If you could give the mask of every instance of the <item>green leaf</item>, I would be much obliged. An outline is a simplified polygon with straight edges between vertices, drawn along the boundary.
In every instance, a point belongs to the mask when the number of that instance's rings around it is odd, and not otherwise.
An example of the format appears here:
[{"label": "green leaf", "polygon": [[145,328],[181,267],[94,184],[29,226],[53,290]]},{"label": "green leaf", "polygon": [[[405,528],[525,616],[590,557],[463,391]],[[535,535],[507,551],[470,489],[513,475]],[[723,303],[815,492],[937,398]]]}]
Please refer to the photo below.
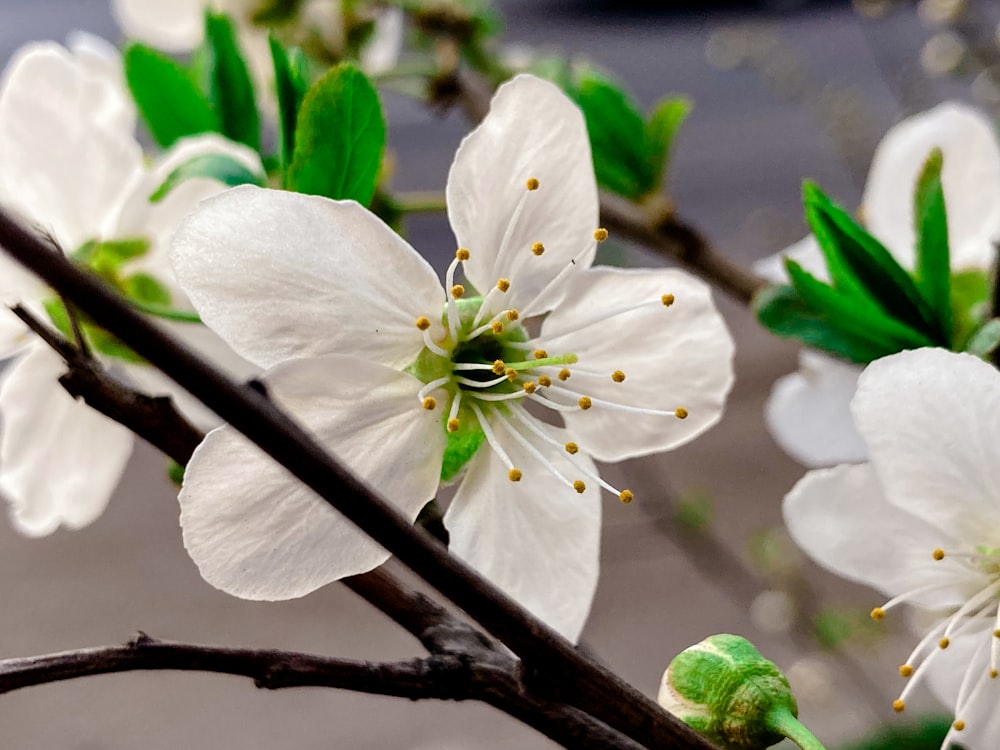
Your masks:
[{"label": "green leaf", "polygon": [[965,351],[976,356],[982,357],[986,357],[990,355],[1000,347],[1000,318],[993,318],[984,325],[970,337],[965,347]]},{"label": "green leaf", "polygon": [[[146,361],[114,336],[103,329],[98,327],[84,318],[79,318],[81,330],[90,347],[96,352],[128,362],[136,363]],[[48,316],[55,327],[66,339],[72,341],[76,339],[68,313],[62,299],[55,297],[44,301],[43,306]]]},{"label": "green leaf", "polygon": [[185,467],[172,459],[168,461],[167,474],[170,481],[178,488],[182,487],[185,471]]},{"label": "green leaf", "polygon": [[217,132],[219,128],[216,116],[208,100],[198,88],[190,73],[169,57],[147,46],[133,42],[125,49],[124,60],[126,80],[141,115],[151,135],[160,147],[167,148],[182,137],[207,132]]},{"label": "green leaf", "polygon": [[231,140],[242,143],[255,150],[260,151],[260,125],[253,86],[246,62],[240,50],[232,23],[227,16],[209,11],[205,17],[205,45],[208,55],[210,97],[218,117],[222,133]]},{"label": "green leaf", "polygon": [[290,164],[294,150],[297,117],[304,97],[308,89],[308,63],[302,51],[297,48],[286,50],[272,34],[269,38],[270,47],[275,75],[275,82],[278,104],[278,148],[280,165],[283,170]]},{"label": "green leaf", "polygon": [[927,159],[917,181],[914,196],[914,215],[916,242],[916,262],[915,277],[918,288],[938,320],[938,325],[947,335],[949,343],[952,343],[952,325],[950,284],[951,278],[950,257],[945,199],[941,179],[943,155],[940,149],[935,148]]},{"label": "green leaf", "polygon": [[145,255],[150,250],[150,241],[145,238],[131,238],[126,239],[103,241],[88,241],[72,254],[73,260],[92,268],[109,267],[116,270],[125,262]]},{"label": "green leaf", "polygon": [[646,157],[652,178],[652,189],[657,189],[662,186],[669,167],[673,143],[678,132],[693,108],[692,101],[683,97],[675,97],[663,100],[655,106],[645,127],[645,136]]},{"label": "green leaf", "polygon": [[285,186],[288,190],[336,199],[353,199],[368,206],[373,196],[385,146],[386,130],[378,93],[360,70],[349,64],[342,64],[333,68],[313,85],[303,99],[296,126],[294,152],[292,162],[285,175]]},{"label": "green leaf", "polygon": [[[952,721],[950,717],[942,716],[940,717],[924,717],[906,724],[880,728],[862,739],[843,747],[842,750],[938,750],[951,727]],[[952,749],[959,745],[950,745]]]},{"label": "green leaf", "polygon": [[263,176],[259,175],[231,156],[222,154],[200,154],[184,162],[171,171],[161,185],[149,197],[150,203],[159,203],[175,188],[187,180],[193,178],[211,178],[231,187],[244,184],[263,186],[267,183]]},{"label": "green leaf", "polygon": [[990,305],[991,283],[987,273],[979,270],[965,270],[952,274],[950,288],[953,325],[953,351],[963,351],[968,339],[990,317]]},{"label": "green leaf", "polygon": [[169,305],[171,301],[171,295],[168,289],[152,276],[145,273],[139,272],[124,278],[121,282],[121,291],[131,300],[158,305]]},{"label": "green leaf", "polygon": [[924,334],[930,343],[946,347],[950,345],[950,335],[941,329],[938,321],[908,273],[896,261],[884,246],[857,224],[846,211],[832,202],[816,185],[808,182],[803,187],[806,217],[825,256],[834,287],[849,296],[862,296],[874,302],[893,318]]}]

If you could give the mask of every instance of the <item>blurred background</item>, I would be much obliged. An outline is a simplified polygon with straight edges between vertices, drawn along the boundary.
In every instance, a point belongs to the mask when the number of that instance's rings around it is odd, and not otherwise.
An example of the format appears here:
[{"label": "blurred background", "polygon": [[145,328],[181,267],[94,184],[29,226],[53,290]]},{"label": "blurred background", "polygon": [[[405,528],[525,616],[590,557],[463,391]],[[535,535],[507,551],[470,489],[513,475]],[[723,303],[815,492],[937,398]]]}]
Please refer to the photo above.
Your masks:
[{"label": "blurred background", "polygon": [[[952,97],[975,100],[992,112],[998,100],[986,41],[939,27],[952,2],[905,3],[790,0],[694,2],[627,2],[623,0],[497,0],[507,25],[504,41],[588,59],[616,74],[645,108],[666,94],[686,93],[696,104],[675,148],[670,191],[681,216],[703,231],[722,251],[745,263],[781,250],[804,235],[799,197],[802,178],[813,178],[845,205],[857,206],[871,154],[882,133],[900,117]],[[764,428],[762,407],[774,379],[796,368],[796,346],[765,335],[746,309],[717,294],[737,342],[737,380],[724,421],[706,436],[672,453],[606,469],[612,483],[627,474],[638,499],[628,507],[606,501],[602,579],[582,641],[614,669],[649,694],[655,694],[662,670],[675,653],[715,632],[743,633],[786,671],[796,690],[803,719],[830,748],[853,739],[875,724],[897,721],[888,706],[898,688],[895,668],[908,651],[909,637],[884,625],[874,630],[865,615],[880,596],[848,585],[806,564],[780,531],[780,502],[804,470],[778,450]],[[160,638],[219,644],[274,647],[380,660],[420,654],[418,645],[344,588],[333,585],[301,600],[276,604],[247,603],[227,596],[205,585],[181,546],[175,495],[160,455],[139,444],[127,475],[103,517],[86,530],[29,541],[0,523],[0,658],[127,641],[138,629]],[[258,691],[246,680],[201,674],[133,673],[34,688],[0,697],[0,746],[6,750],[177,750],[461,748],[504,750],[553,747],[548,741],[491,709],[473,704],[415,703],[325,690]],[[389,144],[397,153],[396,189],[440,189],[466,125],[458,113],[438,116],[403,98],[388,96]],[[62,39],[75,28],[119,40],[106,0],[1,0],[0,61],[29,39]],[[411,220],[409,240],[436,262],[454,248],[444,216]],[[613,249],[630,265],[661,265],[662,258],[622,244]],[[991,41],[997,18],[984,18],[976,27]]]}]

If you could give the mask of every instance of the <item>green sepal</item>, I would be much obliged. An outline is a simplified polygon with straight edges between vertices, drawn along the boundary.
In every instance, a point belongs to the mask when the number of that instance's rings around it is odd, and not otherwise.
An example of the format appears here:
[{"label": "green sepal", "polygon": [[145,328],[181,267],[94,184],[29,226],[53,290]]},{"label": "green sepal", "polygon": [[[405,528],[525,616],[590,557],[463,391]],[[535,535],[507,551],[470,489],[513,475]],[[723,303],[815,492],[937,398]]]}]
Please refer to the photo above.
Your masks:
[{"label": "green sepal", "polygon": [[216,113],[222,134],[233,141],[245,144],[256,151],[260,151],[260,124],[253,85],[246,62],[239,48],[233,24],[226,15],[207,11],[205,15],[204,49],[208,75],[209,97]]},{"label": "green sepal", "polygon": [[941,150],[935,147],[926,161],[916,183],[914,194],[914,225],[916,240],[916,264],[914,276],[918,288],[937,320],[938,325],[948,342],[952,344],[953,328],[951,309],[951,266],[945,198],[941,180],[943,157]]},{"label": "green sepal", "polygon": [[645,127],[646,158],[652,175],[652,190],[659,189],[664,183],[669,170],[675,137],[693,109],[693,103],[685,97],[672,97],[661,101],[655,106]]},{"label": "green sepal", "polygon": [[211,178],[229,187],[247,184],[262,186],[266,185],[266,179],[247,167],[232,156],[216,153],[198,154],[179,165],[171,171],[161,185],[149,197],[150,203],[159,203],[174,189],[187,180],[194,178]]},{"label": "green sepal", "polygon": [[311,87],[303,99],[296,123],[294,154],[284,179],[286,190],[323,196],[334,199],[352,199],[367,206],[373,197],[385,147],[386,129],[378,93],[361,71],[349,64],[341,64],[331,69]]},{"label": "green sepal", "polygon": [[303,52],[297,48],[285,49],[272,33],[269,37],[269,43],[275,75],[275,83],[278,105],[278,153],[281,169],[285,169],[291,162],[294,150],[297,118],[301,104],[309,86],[308,62]]},{"label": "green sepal", "polygon": [[192,74],[168,56],[142,43],[130,43],[124,51],[125,77],[140,114],[153,138],[160,147],[167,148],[183,137],[207,132],[218,132],[219,126],[218,119],[208,99],[199,88]]},{"label": "green sepal", "polygon": [[99,241],[89,241],[72,253],[72,259],[76,262],[98,271],[100,273],[115,272],[126,262],[143,256],[150,250],[150,241],[145,238],[128,238],[119,240]]},{"label": "green sepal", "polygon": [[442,421],[442,428],[446,431],[447,441],[442,463],[440,479],[443,483],[452,480],[459,474],[483,443],[485,436],[477,420],[471,412],[467,412],[465,420],[460,418],[459,429],[455,432],[447,432],[448,415],[444,413]]},{"label": "green sepal", "polygon": [[183,481],[185,473],[185,466],[182,465],[171,459],[168,462],[167,471],[167,475],[169,479],[175,487],[179,488],[183,485]]},{"label": "green sepal", "polygon": [[803,187],[806,218],[825,257],[834,288],[846,296],[870,300],[876,304],[890,317],[921,333],[932,344],[946,347],[950,345],[950,336],[944,330],[907,271],[903,269],[884,246],[856,223],[847,212],[833,202],[814,183],[806,182]]},{"label": "green sepal", "polygon": [[142,272],[138,272],[124,278],[120,282],[121,292],[131,300],[148,304],[165,306],[171,304],[171,294],[167,288],[151,275]]}]

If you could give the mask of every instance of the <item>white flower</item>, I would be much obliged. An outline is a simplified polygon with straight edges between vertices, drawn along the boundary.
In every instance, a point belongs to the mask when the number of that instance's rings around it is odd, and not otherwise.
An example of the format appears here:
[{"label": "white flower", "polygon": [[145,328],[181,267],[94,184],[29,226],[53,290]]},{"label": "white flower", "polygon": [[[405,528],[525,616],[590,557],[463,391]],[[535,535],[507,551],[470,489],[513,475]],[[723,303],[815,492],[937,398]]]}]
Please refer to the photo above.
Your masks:
[{"label": "white flower", "polygon": [[996,681],[1000,652],[1000,463],[995,458],[1000,440],[1000,372],[973,356],[923,348],[876,360],[862,374],[850,408],[870,454],[870,462],[808,472],[785,499],[784,516],[792,537],[814,560],[835,573],[874,587],[891,598],[871,613],[878,620],[903,602],[915,606],[929,629],[899,670],[908,682],[893,707],[901,711],[914,686],[925,679],[938,698],[954,708],[955,724],[943,747],[953,740],[969,750],[993,750],[1000,738],[1000,679]]},{"label": "white flower", "polygon": [[[554,85],[523,75],[499,89],[486,120],[461,143],[446,185],[449,217],[460,247],[442,285],[428,263],[377,218],[356,203],[243,187],[208,201],[178,229],[173,246],[174,270],[202,316],[236,351],[264,368],[269,393],[345,463],[413,519],[446,480],[462,478],[444,520],[451,537],[450,549],[572,640],[578,637],[590,605],[598,570],[601,487],[631,499],[600,479],[590,457],[610,462],[668,449],[687,441],[717,422],[731,382],[732,342],[704,284],[677,270],[590,269],[596,247],[597,193],[582,114]],[[211,432],[188,466],[180,501],[185,544],[207,582],[243,598],[274,600],[301,596],[335,579],[373,569],[389,556],[228,426]],[[566,425],[558,428],[534,416],[547,408]],[[523,321],[549,313],[538,328]],[[467,287],[454,281],[462,265]]]},{"label": "white flower", "polygon": [[[194,155],[209,151],[228,154],[259,170],[255,155],[213,136],[182,142],[150,169],[133,134],[135,114],[121,84],[120,65],[107,64],[101,41],[88,38],[84,47],[71,52],[54,43],[31,44],[18,52],[6,70],[0,88],[0,201],[52,235],[60,246],[86,264],[82,255],[94,242],[125,241],[133,243],[138,256],[118,267],[101,269],[106,278],[125,284],[140,278],[169,292],[173,307],[190,309],[166,262],[166,240],[176,223],[201,198],[220,191],[220,185],[207,180],[193,180],[182,185],[155,207],[147,199],[174,167]],[[78,529],[99,517],[124,468],[132,447],[131,432],[70,397],[56,381],[66,368],[59,357],[34,337],[15,315],[7,312],[0,316],[0,357],[20,356],[4,369],[0,405],[4,422],[0,445],[0,489],[10,502],[12,521],[21,532],[35,536],[50,533],[61,525]],[[0,300],[5,304],[21,303],[43,318],[61,309],[53,292],[10,259],[0,260]],[[206,328],[190,324],[174,324],[174,329],[213,356],[225,356],[227,364],[238,369],[237,360]],[[166,381],[146,365],[116,360],[118,369],[155,392],[164,393]],[[204,408],[194,415],[206,420]]]},{"label": "white flower", "polygon": [[[935,146],[945,155],[942,177],[947,206],[952,269],[991,269],[995,260],[995,241],[1000,239],[1000,155],[992,122],[976,110],[957,103],[947,103],[899,123],[886,134],[875,153],[862,202],[862,215],[869,231],[882,242],[905,269],[914,267],[913,188],[926,158]],[[848,418],[848,406],[861,368],[815,352],[805,351],[800,354],[800,370],[777,381],[766,408],[768,428],[782,449],[802,464],[813,467],[865,460],[865,445]],[[821,252],[814,238],[809,236],[790,248],[757,264],[757,271],[776,283],[787,283],[781,257],[789,256],[818,278],[828,279]]]}]

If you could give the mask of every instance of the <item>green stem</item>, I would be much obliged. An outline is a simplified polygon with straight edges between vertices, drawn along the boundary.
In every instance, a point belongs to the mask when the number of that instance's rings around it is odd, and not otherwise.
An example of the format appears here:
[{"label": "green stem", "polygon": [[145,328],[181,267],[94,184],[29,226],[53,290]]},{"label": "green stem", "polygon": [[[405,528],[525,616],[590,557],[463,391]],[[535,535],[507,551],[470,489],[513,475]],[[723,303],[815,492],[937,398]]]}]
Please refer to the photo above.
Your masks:
[{"label": "green stem", "polygon": [[438,212],[447,210],[444,191],[412,191],[393,195],[392,200],[398,210],[404,214]]},{"label": "green stem", "polygon": [[188,323],[202,323],[201,319],[195,311],[179,310],[165,306],[133,299],[127,301],[138,310],[152,316],[174,321]]},{"label": "green stem", "polygon": [[817,738],[785,707],[774,709],[767,717],[767,724],[769,728],[791,740],[803,750],[826,750]]}]

